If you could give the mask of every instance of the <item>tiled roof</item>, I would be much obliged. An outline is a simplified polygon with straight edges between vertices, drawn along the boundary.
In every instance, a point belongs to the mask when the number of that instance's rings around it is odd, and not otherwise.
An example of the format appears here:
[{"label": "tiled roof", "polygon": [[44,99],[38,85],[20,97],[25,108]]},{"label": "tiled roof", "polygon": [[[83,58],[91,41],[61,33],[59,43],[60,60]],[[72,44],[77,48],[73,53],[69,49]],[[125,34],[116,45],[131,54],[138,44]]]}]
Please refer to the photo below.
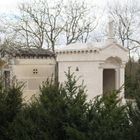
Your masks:
[{"label": "tiled roof", "polygon": [[1,49],[0,51],[2,55],[6,55],[7,54],[14,57],[31,57],[29,56],[34,57],[41,57],[39,56],[44,57],[55,57],[55,54],[51,51],[47,49],[44,49],[40,48],[42,49],[30,48],[9,48],[7,49]]}]

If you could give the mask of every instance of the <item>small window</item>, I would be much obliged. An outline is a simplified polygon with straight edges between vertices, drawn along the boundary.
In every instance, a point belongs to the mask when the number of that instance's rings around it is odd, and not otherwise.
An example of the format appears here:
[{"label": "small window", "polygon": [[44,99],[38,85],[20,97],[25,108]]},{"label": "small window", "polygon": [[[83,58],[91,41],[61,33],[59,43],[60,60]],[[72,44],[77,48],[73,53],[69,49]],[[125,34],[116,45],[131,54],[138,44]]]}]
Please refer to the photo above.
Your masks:
[{"label": "small window", "polygon": [[33,69],[33,74],[38,74],[38,69]]}]

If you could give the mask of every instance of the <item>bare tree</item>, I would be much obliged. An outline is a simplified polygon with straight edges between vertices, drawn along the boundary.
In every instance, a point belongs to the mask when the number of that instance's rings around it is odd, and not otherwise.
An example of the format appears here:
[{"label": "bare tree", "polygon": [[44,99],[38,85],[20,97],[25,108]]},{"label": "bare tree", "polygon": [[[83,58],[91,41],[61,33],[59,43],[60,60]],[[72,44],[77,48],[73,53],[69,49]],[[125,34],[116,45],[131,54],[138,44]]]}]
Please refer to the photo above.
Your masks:
[{"label": "bare tree", "polygon": [[44,1],[39,1],[41,2],[34,1],[36,2],[28,4],[26,3],[22,3],[20,6],[21,15],[19,24],[18,25],[15,29],[16,29],[16,31],[22,35],[26,41],[26,46],[29,47],[35,47],[42,48],[45,42],[46,44],[46,45],[54,51],[54,47],[57,40],[57,38],[62,31],[64,24],[61,22],[59,20],[61,16],[61,6],[62,8],[61,2],[55,3],[56,4],[52,6],[48,5],[48,3]]},{"label": "bare tree", "polygon": [[131,1],[126,1],[126,3],[117,3],[119,2],[114,3],[114,5],[109,7],[109,11],[110,15],[113,19],[115,23],[115,29],[116,35],[120,41],[123,46],[128,48],[130,52],[134,49],[138,47],[140,44],[139,40],[134,38],[136,38],[136,37],[139,33],[137,28],[140,22],[139,18],[138,17],[140,13],[140,9],[137,4],[136,1],[130,2]]},{"label": "bare tree", "polygon": [[[74,43],[78,41],[83,42],[87,42],[88,38],[89,40],[89,34],[96,28],[98,21],[97,23],[97,18],[96,16],[92,14],[94,11],[91,12],[91,7],[89,8],[84,1],[80,3],[76,1],[69,1],[69,2],[65,7],[64,9],[66,18],[65,34],[66,36],[66,44],[69,44]],[[92,9],[93,10],[96,7],[92,8]]]},{"label": "bare tree", "polygon": [[129,73],[131,74],[133,73],[132,69],[133,65],[132,67],[133,62],[131,63],[132,58],[131,57],[132,53],[135,57],[136,53],[138,55],[140,50],[140,46],[139,31],[140,31],[138,27],[140,23],[140,18],[139,20],[140,13],[140,9],[137,2],[135,1],[131,1],[127,0],[126,3],[114,3],[114,6],[111,6],[109,12],[111,17],[114,19],[115,23],[115,27],[116,35],[118,38],[119,41],[120,39],[121,44],[129,50],[129,60],[130,64],[129,69]]},{"label": "bare tree", "polygon": [[64,40],[63,43],[70,44],[78,41],[82,42],[86,42],[89,38],[89,34],[94,30],[97,24],[95,15],[90,18],[91,14],[91,12],[88,8],[84,2],[73,2],[65,3],[62,1],[58,1],[50,3],[44,0],[40,0],[40,1],[35,0],[33,3],[22,3],[19,8],[20,10],[20,15],[18,18],[16,25],[14,26],[15,36],[17,37],[17,41],[22,42],[23,46],[30,47],[34,47],[41,48],[44,46],[46,46],[53,51],[55,51],[55,46],[60,40]]}]

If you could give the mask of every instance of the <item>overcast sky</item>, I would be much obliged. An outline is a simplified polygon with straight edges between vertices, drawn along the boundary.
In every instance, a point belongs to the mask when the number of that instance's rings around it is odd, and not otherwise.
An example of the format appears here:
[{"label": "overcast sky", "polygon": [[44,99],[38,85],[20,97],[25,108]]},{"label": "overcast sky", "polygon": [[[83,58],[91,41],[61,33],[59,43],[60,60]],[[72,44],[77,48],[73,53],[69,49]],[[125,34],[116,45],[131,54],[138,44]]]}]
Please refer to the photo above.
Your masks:
[{"label": "overcast sky", "polygon": [[[19,3],[24,1],[28,2],[33,1],[35,0],[0,0],[0,15],[7,14],[5,15],[14,14],[18,11],[17,8]],[[102,9],[106,9],[105,8],[108,4],[112,4],[115,2],[113,1],[117,1],[123,3],[125,1],[129,1],[130,3],[134,1],[134,0],[86,0],[85,2],[90,4],[95,5]],[[135,0],[137,1],[140,3],[140,0]],[[65,1],[70,1],[68,0],[62,0]],[[53,2],[54,0],[50,0]],[[76,1],[80,1],[82,0],[78,0]],[[58,1],[56,0],[54,1]]]},{"label": "overcast sky", "polygon": [[[5,14],[7,18],[8,17],[14,20],[13,15],[19,14],[18,13],[18,6],[20,3],[25,1],[26,2],[30,2],[35,0],[0,0],[0,16],[1,18],[5,16]],[[103,25],[105,20],[106,22],[106,19],[105,17],[107,17],[109,16],[106,14],[107,10],[106,11],[107,7],[106,9],[107,6],[112,4],[116,2],[115,1],[123,3],[126,1],[131,2],[129,3],[133,3],[135,1],[133,0],[86,0],[84,1],[90,5],[96,5],[98,8],[98,12],[95,14],[98,15],[96,14],[100,15],[99,18],[100,18],[101,14],[102,16],[103,17],[105,18],[103,18],[101,19],[104,20],[100,23],[103,23]],[[58,0],[47,0],[45,1],[49,1],[53,2]],[[68,0],[62,0],[65,2],[70,1]],[[99,14],[99,8],[101,12],[102,13],[100,14]],[[140,1],[140,0],[136,0],[137,1],[140,3],[139,1]],[[78,0],[76,1],[80,1],[82,0]],[[72,0],[74,1],[76,0]],[[97,29],[98,31],[98,28]]]},{"label": "overcast sky", "polygon": [[[1,18],[6,15],[7,16],[11,18],[12,20],[13,18],[12,14],[13,15],[18,14],[18,4],[19,4],[24,1],[28,2],[33,1],[35,0],[0,0],[0,14]],[[133,3],[135,1],[139,2],[137,3],[140,4],[140,0],[84,0],[85,2],[90,4],[95,5],[100,8],[104,11],[102,17],[104,17],[105,21],[106,21],[105,23],[107,22],[105,17],[107,16],[106,12],[104,12],[108,10],[106,10],[107,8],[107,6],[112,4],[116,2],[114,1],[116,1],[123,4],[124,2],[128,1],[129,3]],[[101,26],[98,26],[97,31],[97,33],[95,31],[95,34],[97,34],[101,35],[100,34],[98,30],[98,28]],[[102,25],[103,23],[105,27],[106,27],[104,23],[104,21],[102,21]],[[68,0],[62,0],[66,2],[66,1],[70,1]],[[54,0],[50,0],[53,2],[54,2]],[[76,1],[80,1],[82,0],[78,0]],[[100,30],[101,32],[101,29]]]},{"label": "overcast sky", "polygon": [[[25,1],[29,2],[34,0],[0,0],[0,15],[3,14],[12,14],[16,12],[17,12],[17,8],[19,3]],[[87,3],[91,4],[95,5],[94,4],[98,6],[100,8],[105,8],[106,5],[114,3],[114,1],[118,1],[123,3],[125,1],[133,2],[133,0],[86,0]],[[65,0],[63,1],[67,1],[69,0]],[[82,0],[78,0],[76,1],[80,1]],[[54,0],[50,0],[52,1]],[[140,0],[136,0],[138,1]]]},{"label": "overcast sky", "polygon": [[[19,3],[23,1],[32,1],[30,0],[0,0],[0,14],[3,13],[8,13],[15,12],[18,6],[18,2]],[[98,5],[98,6],[103,7],[105,6],[107,2],[110,2],[114,0],[87,0],[86,2]],[[67,0],[63,0],[65,1]]]}]

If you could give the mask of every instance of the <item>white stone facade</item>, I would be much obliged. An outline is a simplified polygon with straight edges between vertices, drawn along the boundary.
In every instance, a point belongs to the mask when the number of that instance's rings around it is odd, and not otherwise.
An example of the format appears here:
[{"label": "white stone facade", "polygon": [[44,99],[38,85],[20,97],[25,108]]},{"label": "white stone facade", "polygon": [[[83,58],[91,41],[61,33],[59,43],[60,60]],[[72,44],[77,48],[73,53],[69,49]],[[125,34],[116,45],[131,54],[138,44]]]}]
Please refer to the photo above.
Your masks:
[{"label": "white stone facade", "polygon": [[[74,72],[77,78],[80,77],[79,84],[83,79],[87,90],[88,99],[91,99],[98,95],[100,95],[110,90],[119,89],[124,83],[125,65],[128,60],[128,50],[114,42],[109,40],[109,43],[98,43],[94,44],[90,43],[90,44],[86,43],[80,44],[78,43],[69,45],[57,50],[56,53],[57,56],[55,60],[54,55],[49,56],[49,54],[46,55],[44,52],[40,52],[42,56],[31,54],[32,55],[24,53],[20,57],[19,54],[7,57],[6,62],[2,70],[2,74],[6,77],[10,77],[10,81],[14,76],[19,82],[23,82],[25,85],[23,92],[23,98],[28,101],[33,95],[39,93],[39,84],[40,86],[44,80],[45,82],[47,78],[51,78],[55,73],[56,60],[58,64],[58,78],[59,82],[63,83],[66,79],[65,73],[63,73],[68,71],[68,67],[71,67],[71,72]],[[121,94],[121,98],[123,95],[123,89]]]},{"label": "white stone facade", "polygon": [[58,71],[58,73],[59,81],[63,83],[66,79],[66,75],[63,73],[68,71],[68,67],[71,67],[71,71],[74,72],[77,77],[81,76],[81,80],[84,80],[85,86],[86,84],[87,90],[88,98],[91,99],[98,95],[103,94],[103,92],[108,91],[106,90],[119,89],[124,83],[124,75],[125,65],[128,60],[128,50],[114,42],[109,42],[111,43],[103,44],[102,43],[96,44],[73,44],[57,50]]},{"label": "white stone facade", "polygon": [[53,76],[55,69],[55,60],[53,58],[49,58],[41,59],[36,58],[32,59],[16,59],[14,65],[11,65],[11,68],[13,72],[11,76],[15,76],[18,81],[20,82],[24,82],[24,88],[23,92],[24,92],[23,96],[26,100],[30,99],[33,95],[39,93],[39,86],[44,82],[48,79],[46,78],[51,78]]},{"label": "white stone facade", "polygon": [[[12,82],[14,80],[15,82],[15,79],[18,83],[22,83],[24,84],[23,91],[23,98],[27,101],[32,98],[35,94],[36,97],[39,93],[39,86],[48,79],[54,77],[56,61],[54,55],[49,55],[41,52],[40,54],[36,54],[36,50],[34,54],[32,51],[31,55],[25,53],[25,51],[20,51],[20,53],[19,54],[11,55],[9,54],[2,58],[5,63],[2,68],[1,73],[2,74],[4,78],[4,82],[5,86],[9,86]],[[46,52],[48,51],[44,50],[42,51],[46,51]]]}]

